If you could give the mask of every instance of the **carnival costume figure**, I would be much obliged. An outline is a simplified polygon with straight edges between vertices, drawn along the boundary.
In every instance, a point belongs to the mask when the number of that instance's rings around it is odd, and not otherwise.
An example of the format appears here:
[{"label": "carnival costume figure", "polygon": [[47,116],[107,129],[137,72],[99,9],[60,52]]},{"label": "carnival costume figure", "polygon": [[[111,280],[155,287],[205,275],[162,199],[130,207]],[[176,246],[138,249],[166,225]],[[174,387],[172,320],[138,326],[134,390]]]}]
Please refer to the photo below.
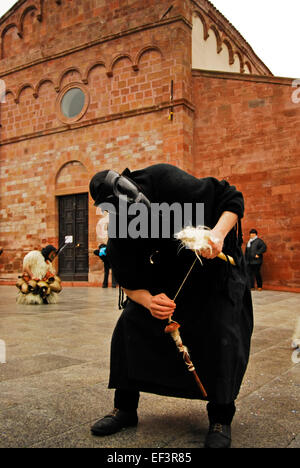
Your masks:
[{"label": "carnival costume figure", "polygon": [[23,272],[19,277],[16,285],[19,290],[17,297],[17,303],[29,305],[54,304],[57,302],[58,294],[62,290],[61,281],[57,275],[54,267],[52,263],[57,253],[56,247],[49,245],[40,251],[34,250],[25,255],[23,262]]}]

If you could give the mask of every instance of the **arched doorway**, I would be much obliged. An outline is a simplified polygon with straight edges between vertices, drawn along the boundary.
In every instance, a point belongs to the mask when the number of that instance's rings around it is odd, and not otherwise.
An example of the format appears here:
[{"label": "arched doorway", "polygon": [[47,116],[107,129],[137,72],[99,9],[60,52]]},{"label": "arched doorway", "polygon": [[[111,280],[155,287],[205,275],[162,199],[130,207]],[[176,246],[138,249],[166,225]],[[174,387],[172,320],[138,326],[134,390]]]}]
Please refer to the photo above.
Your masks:
[{"label": "arched doorway", "polygon": [[[61,168],[57,176],[56,183],[56,193],[58,204],[59,232],[59,246],[63,247],[58,258],[59,275],[63,281],[88,281],[89,266],[88,249],[88,174],[86,169],[80,161],[70,161]],[[65,243],[68,238],[69,243]]]}]

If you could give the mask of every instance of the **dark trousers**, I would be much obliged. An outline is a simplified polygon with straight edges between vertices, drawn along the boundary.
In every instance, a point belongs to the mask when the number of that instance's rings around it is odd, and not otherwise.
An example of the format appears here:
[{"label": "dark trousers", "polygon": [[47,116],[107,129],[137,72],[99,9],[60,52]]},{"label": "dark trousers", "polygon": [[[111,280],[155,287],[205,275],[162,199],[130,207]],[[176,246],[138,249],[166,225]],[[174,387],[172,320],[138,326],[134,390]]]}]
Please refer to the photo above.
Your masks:
[{"label": "dark trousers", "polygon": [[[107,287],[108,285],[108,279],[109,277],[110,265],[106,263],[104,265],[104,276],[103,283],[102,287]],[[116,279],[115,279],[113,271],[112,272],[112,287],[116,287],[117,283],[116,284]]]},{"label": "dark trousers", "polygon": [[[207,409],[209,421],[211,424],[218,423],[225,425],[230,425],[234,416],[235,412],[235,403],[233,402],[223,405],[218,404],[214,402],[210,401],[207,405]],[[133,411],[137,410],[138,406],[139,400],[140,395],[138,391],[132,390],[116,389],[115,393],[114,404],[115,408],[125,411]]]},{"label": "dark trousers", "polygon": [[248,267],[248,271],[250,282],[250,287],[253,288],[254,288],[255,284],[255,280],[256,280],[257,286],[258,288],[262,288],[263,283],[262,278],[260,271],[261,267],[261,264],[249,264]]}]

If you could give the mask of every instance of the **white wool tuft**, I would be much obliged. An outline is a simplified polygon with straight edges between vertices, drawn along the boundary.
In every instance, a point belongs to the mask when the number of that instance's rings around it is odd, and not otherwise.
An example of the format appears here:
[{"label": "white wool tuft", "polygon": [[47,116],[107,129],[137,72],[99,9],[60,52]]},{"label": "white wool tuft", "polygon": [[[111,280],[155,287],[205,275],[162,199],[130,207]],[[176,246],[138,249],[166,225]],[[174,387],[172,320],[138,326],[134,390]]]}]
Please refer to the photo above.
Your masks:
[{"label": "white wool tuft", "polygon": [[[19,291],[19,292],[16,299],[17,304],[30,305],[43,305],[43,301],[42,297],[38,294],[29,293],[27,294],[23,294],[23,293]],[[56,304],[58,300],[58,294],[54,292],[52,292],[47,296],[47,300],[48,304]]]},{"label": "white wool tuft", "polygon": [[20,291],[17,296],[16,301],[18,304],[35,305],[41,305],[43,304],[43,300],[40,295],[32,294],[33,293],[24,294]]},{"label": "white wool tuft", "polygon": [[209,241],[210,237],[210,231],[208,227],[202,226],[193,227],[191,226],[187,226],[175,235],[176,238],[182,242],[182,244],[190,249],[199,251],[208,249],[212,252],[212,248],[208,241]]},{"label": "white wool tuft", "polygon": [[292,342],[292,348],[300,348],[300,319],[298,319],[296,323],[296,327],[293,335]]}]

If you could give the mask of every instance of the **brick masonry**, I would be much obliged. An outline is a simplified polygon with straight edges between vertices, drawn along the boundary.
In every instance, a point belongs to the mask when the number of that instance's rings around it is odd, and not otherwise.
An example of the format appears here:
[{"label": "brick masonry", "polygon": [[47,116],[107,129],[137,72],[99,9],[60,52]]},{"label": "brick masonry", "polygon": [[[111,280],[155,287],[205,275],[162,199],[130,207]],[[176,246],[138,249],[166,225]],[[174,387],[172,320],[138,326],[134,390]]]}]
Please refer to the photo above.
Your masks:
[{"label": "brick masonry", "polygon": [[[269,246],[264,268],[265,284],[273,288],[299,288],[299,261],[296,256],[299,243],[297,208],[299,200],[299,159],[298,155],[300,106],[291,102],[291,80],[276,79],[271,76],[248,76],[191,71],[191,19],[196,2],[175,0],[171,12],[163,17],[171,2],[162,0],[139,2],[132,0],[49,0],[43,3],[33,0],[19,3],[11,15],[0,21],[1,43],[0,78],[5,81],[7,91],[6,102],[1,104],[0,189],[0,244],[5,249],[0,259],[0,282],[13,281],[20,270],[24,253],[34,248],[40,248],[48,243],[58,244],[58,215],[57,196],[87,192],[90,178],[99,170],[110,168],[120,171],[126,168],[135,169],[159,162],[174,164],[200,177],[208,175],[227,179],[243,191],[246,200],[245,233],[254,225]],[[59,101],[69,86],[83,89],[88,99],[88,105],[79,119],[68,122],[61,118]],[[102,280],[101,262],[91,253],[97,246],[96,227],[99,217],[90,199],[89,208],[89,281],[91,285]],[[174,83],[174,97],[170,102],[171,79]],[[171,106],[174,112],[173,120],[169,119]]]},{"label": "brick masonry", "polygon": [[291,80],[265,78],[222,76],[194,71],[194,95],[196,111],[194,140],[195,172],[198,177],[212,173],[219,178],[224,178],[242,190],[245,198],[246,208],[244,222],[244,239],[248,240],[249,229],[255,227],[268,246],[263,269],[263,274],[268,285],[272,287],[299,287],[300,262],[298,255],[300,244],[299,230],[300,174],[299,145],[300,105],[292,102]]}]

